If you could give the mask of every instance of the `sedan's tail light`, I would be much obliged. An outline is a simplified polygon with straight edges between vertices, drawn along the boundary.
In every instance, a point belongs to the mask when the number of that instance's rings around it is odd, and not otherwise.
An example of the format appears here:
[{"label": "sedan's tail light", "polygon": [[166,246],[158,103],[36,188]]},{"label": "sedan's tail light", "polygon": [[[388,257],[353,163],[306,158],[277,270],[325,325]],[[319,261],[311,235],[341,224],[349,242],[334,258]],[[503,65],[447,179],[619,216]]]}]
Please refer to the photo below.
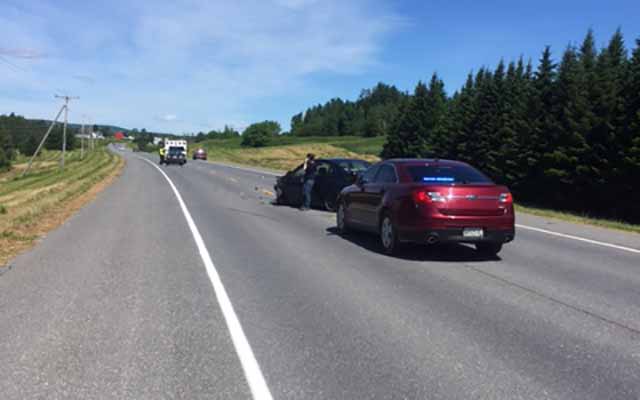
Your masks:
[{"label": "sedan's tail light", "polygon": [[500,203],[508,204],[512,204],[513,202],[513,198],[511,193],[502,193],[499,195],[499,199]]},{"label": "sedan's tail light", "polygon": [[423,204],[442,203],[446,202],[446,197],[439,192],[430,192],[422,190],[417,191],[413,192],[413,199],[416,204]]}]

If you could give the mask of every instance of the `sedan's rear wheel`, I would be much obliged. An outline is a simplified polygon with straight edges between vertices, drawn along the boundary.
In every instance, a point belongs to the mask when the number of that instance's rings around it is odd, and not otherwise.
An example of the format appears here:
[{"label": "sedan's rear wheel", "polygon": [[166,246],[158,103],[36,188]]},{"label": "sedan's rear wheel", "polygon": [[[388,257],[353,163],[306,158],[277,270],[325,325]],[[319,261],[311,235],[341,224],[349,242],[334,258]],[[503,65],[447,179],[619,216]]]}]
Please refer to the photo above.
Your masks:
[{"label": "sedan's rear wheel", "polygon": [[346,211],[344,203],[340,203],[338,206],[336,214],[336,223],[337,229],[340,234],[344,234],[348,233],[349,230],[346,219]]},{"label": "sedan's rear wheel", "polygon": [[478,252],[486,256],[495,256],[501,251],[502,247],[502,243],[477,243],[475,246]]},{"label": "sedan's rear wheel", "polygon": [[383,216],[380,226],[380,238],[383,249],[385,253],[390,255],[396,253],[398,248],[398,241],[397,232],[389,214],[385,213]]}]

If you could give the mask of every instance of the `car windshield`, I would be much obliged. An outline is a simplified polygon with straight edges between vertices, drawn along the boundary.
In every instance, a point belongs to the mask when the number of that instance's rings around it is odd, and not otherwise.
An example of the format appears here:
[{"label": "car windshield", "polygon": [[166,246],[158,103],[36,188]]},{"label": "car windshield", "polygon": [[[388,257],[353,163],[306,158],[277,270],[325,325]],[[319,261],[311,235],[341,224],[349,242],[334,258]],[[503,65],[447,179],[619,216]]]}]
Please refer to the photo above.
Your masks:
[{"label": "car windshield", "polygon": [[370,164],[364,161],[350,160],[346,160],[338,163],[339,167],[349,174],[356,174],[366,170],[370,165]]},{"label": "car windshield", "polygon": [[169,154],[182,154],[183,150],[183,148],[181,147],[170,147],[169,150]]},{"label": "car windshield", "polygon": [[477,170],[469,166],[459,165],[430,165],[416,165],[407,167],[410,175],[411,175],[413,182],[433,183],[444,184],[492,184],[491,180]]}]

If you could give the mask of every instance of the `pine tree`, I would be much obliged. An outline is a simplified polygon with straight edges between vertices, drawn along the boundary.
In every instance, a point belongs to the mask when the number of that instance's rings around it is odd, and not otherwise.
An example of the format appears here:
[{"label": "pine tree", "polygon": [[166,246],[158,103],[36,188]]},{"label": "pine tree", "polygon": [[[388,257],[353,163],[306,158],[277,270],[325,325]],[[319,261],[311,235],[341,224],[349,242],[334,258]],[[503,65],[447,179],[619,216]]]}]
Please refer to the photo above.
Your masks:
[{"label": "pine tree", "polygon": [[460,92],[456,102],[452,108],[450,117],[452,134],[452,151],[451,158],[465,161],[472,162],[477,151],[475,137],[475,127],[478,112],[476,96],[476,83],[480,77],[484,75],[484,71],[480,70],[476,77],[470,73],[467,78],[465,85]]},{"label": "pine tree", "polygon": [[624,118],[624,104],[621,96],[627,66],[626,53],[622,35],[618,29],[611,39],[607,47],[601,51],[597,58],[594,77],[595,81],[591,81],[592,91],[591,101],[593,116],[593,126],[586,136],[590,151],[587,155],[585,164],[590,170],[590,181],[588,185],[588,191],[593,199],[599,199],[603,201],[593,200],[589,207],[597,214],[608,214],[615,217],[615,211],[607,204],[622,195],[619,180],[621,176],[618,160],[622,155],[622,151],[617,144],[617,137],[620,133]]},{"label": "pine tree", "polygon": [[396,122],[389,133],[381,154],[382,158],[415,157],[421,157],[427,152],[427,144],[425,138],[425,122],[428,117],[426,113],[428,101],[429,91],[425,83],[419,82],[415,89],[413,96],[407,105],[402,109]]},{"label": "pine tree", "polygon": [[11,162],[14,157],[14,150],[12,141],[8,131],[3,125],[0,125],[0,170],[4,170],[9,168],[11,166]]},{"label": "pine tree", "polygon": [[558,123],[554,132],[552,146],[544,156],[546,168],[544,172],[551,190],[552,201],[557,205],[565,208],[581,206],[584,193],[580,192],[578,183],[582,180],[579,171],[580,164],[588,149],[585,138],[585,133],[589,128],[590,114],[587,94],[584,89],[582,69],[575,49],[570,46],[565,50],[559,69],[556,87],[554,116]]},{"label": "pine tree", "polygon": [[426,150],[423,156],[435,158],[442,158],[448,151],[450,138],[448,134],[447,119],[448,99],[445,90],[443,81],[434,73],[430,81],[425,112],[426,119],[424,122],[424,126],[426,138]]},{"label": "pine tree", "polygon": [[624,202],[622,211],[624,214],[625,219],[638,223],[640,220],[640,187],[637,183],[640,175],[640,37],[636,42],[629,65],[624,94],[625,106],[625,129],[624,134],[620,137],[624,151],[623,152],[621,167],[622,171],[621,181],[623,185],[624,196],[620,200]]},{"label": "pine tree", "polygon": [[[499,111],[499,100],[498,87],[502,84],[502,80],[504,76],[504,68],[501,72],[501,75],[497,76],[489,70],[485,69],[481,79],[477,80],[476,85],[477,107],[478,111],[474,125],[474,153],[471,162],[494,179],[500,179],[500,171],[495,167],[499,156],[498,151],[499,142],[497,136],[499,129],[500,120]],[[500,78],[500,83],[496,82]]]},{"label": "pine tree", "polygon": [[521,144],[522,154],[520,158],[520,168],[527,172],[526,178],[527,184],[523,191],[525,197],[544,205],[548,205],[547,196],[540,196],[545,190],[546,182],[544,172],[546,168],[543,158],[552,146],[553,133],[556,129],[556,124],[553,117],[554,101],[554,82],[556,74],[556,65],[552,60],[550,47],[546,46],[532,82],[528,106],[527,117],[530,124],[530,131],[528,137],[524,138]]}]

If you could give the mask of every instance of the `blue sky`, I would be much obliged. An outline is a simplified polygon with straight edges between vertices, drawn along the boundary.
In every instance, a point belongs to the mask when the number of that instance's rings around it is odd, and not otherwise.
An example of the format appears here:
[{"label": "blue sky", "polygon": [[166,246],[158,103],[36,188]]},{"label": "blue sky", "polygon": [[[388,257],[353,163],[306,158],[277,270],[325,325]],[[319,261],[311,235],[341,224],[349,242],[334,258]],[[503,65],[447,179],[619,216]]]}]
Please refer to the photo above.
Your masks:
[{"label": "blue sky", "polygon": [[59,0],[3,0],[0,6],[0,113],[14,112],[33,118],[52,118],[59,103],[52,97],[56,93],[81,96],[71,107],[69,119],[176,133],[206,131],[229,124],[241,129],[251,122],[274,118],[287,130],[291,115],[335,97],[355,99],[363,88],[371,87],[380,81],[398,86],[402,90],[412,90],[418,80],[427,80],[434,70],[441,74],[450,93],[461,86],[470,70],[523,56],[536,61],[545,45],[551,45],[557,59],[569,43],[580,43],[588,28],[594,29],[599,46],[604,46],[617,27],[622,28],[629,49],[640,36],[640,1],[539,0],[535,1],[486,1],[280,0],[246,0],[226,1],[204,0],[93,1]]}]

